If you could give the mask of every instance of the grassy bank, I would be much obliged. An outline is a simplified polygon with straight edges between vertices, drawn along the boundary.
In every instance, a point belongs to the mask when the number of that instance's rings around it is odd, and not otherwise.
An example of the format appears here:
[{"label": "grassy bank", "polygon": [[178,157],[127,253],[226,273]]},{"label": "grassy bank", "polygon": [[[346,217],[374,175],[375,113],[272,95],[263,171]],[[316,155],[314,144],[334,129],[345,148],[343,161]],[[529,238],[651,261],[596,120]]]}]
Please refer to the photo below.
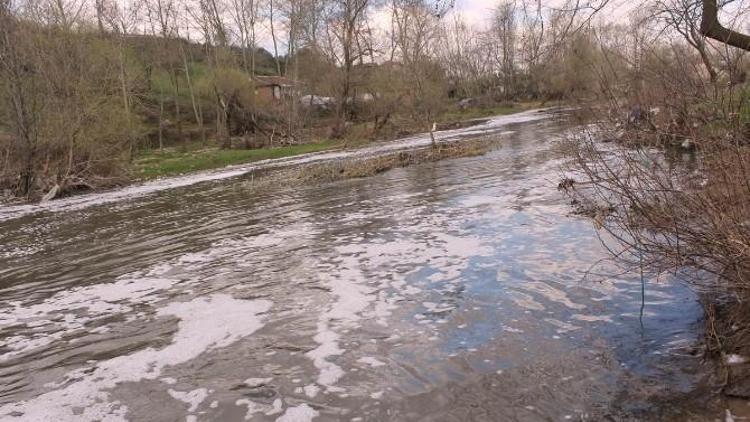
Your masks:
[{"label": "grassy bank", "polygon": [[[132,178],[139,180],[150,180],[160,177],[171,176],[253,162],[268,159],[275,159],[345,147],[350,148],[363,146],[369,143],[366,137],[356,135],[357,131],[353,129],[352,137],[340,140],[322,140],[306,144],[257,149],[220,149],[216,147],[206,147],[199,144],[184,145],[180,147],[173,147],[162,150],[145,150],[140,152],[134,161],[131,170]],[[453,110],[441,116],[439,120],[443,126],[486,117],[513,114],[529,110],[541,106],[536,101],[483,108],[471,108],[463,110]],[[366,125],[361,128],[365,132]]]},{"label": "grassy bank", "polygon": [[225,167],[231,165],[247,163],[268,159],[274,159],[281,158],[333,149],[341,146],[341,141],[327,140],[313,143],[285,146],[274,148],[250,149],[234,149],[224,150],[213,147],[203,148],[190,148],[182,151],[176,148],[169,148],[162,151],[156,150],[150,150],[140,153],[134,162],[132,172],[134,179],[147,180],[165,176],[171,176],[198,171]]}]

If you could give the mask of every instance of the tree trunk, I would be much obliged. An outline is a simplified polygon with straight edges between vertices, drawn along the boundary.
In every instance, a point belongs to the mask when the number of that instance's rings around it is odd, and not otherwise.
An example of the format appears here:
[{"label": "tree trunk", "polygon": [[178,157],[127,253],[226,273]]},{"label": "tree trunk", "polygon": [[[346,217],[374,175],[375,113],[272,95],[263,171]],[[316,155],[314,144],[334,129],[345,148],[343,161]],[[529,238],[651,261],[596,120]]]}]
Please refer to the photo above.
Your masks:
[{"label": "tree trunk", "polygon": [[123,104],[126,115],[128,131],[128,161],[132,160],[134,147],[133,142],[132,118],[130,110],[130,106],[129,89],[127,81],[127,77],[125,67],[125,60],[123,51],[124,47],[121,39],[120,38],[119,47],[119,74]]},{"label": "tree trunk", "polygon": [[269,0],[270,9],[269,18],[270,32],[272,40],[274,51],[274,60],[276,65],[277,71],[277,75],[282,76],[281,65],[278,56],[277,38],[275,34],[274,15],[274,5],[273,0]]},{"label": "tree trunk", "polygon": [[700,28],[700,32],[707,37],[746,51],[750,51],[750,36],[726,28],[718,21],[718,6],[716,0],[702,0],[702,18]]},{"label": "tree trunk", "polygon": [[187,55],[183,46],[181,44],[181,54],[183,61],[184,70],[192,106],[193,112],[196,122],[198,125],[201,138],[201,143],[204,147],[207,141],[203,118],[202,114],[202,110],[196,99],[189,67],[187,59]]},{"label": "tree trunk", "polygon": [[181,143],[183,140],[183,135],[181,117],[181,111],[179,97],[179,82],[177,76],[176,71],[174,71],[174,83],[175,89],[173,99],[175,110],[175,123],[177,127],[178,138]]},{"label": "tree trunk", "polygon": [[163,119],[164,103],[163,95],[160,94],[159,101],[159,115],[158,128],[158,132],[159,152],[163,151],[163,129],[164,123]]}]

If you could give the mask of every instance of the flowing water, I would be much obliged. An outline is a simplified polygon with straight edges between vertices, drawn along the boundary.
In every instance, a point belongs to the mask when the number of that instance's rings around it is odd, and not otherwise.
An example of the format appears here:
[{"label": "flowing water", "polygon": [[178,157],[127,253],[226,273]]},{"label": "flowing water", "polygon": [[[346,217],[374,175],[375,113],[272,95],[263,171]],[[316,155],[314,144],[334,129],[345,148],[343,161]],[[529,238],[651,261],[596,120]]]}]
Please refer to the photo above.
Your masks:
[{"label": "flowing water", "polygon": [[[628,274],[603,279],[585,272],[609,272],[608,264],[593,265],[607,256],[590,222],[570,215],[570,206],[556,189],[562,158],[554,151],[564,125],[545,115],[527,113],[519,117],[494,120],[481,127],[441,134],[442,138],[481,135],[499,139],[499,148],[484,156],[422,164],[366,178],[309,186],[279,182],[262,183],[241,167],[34,207],[0,207],[0,421],[324,421],[689,420],[722,418],[722,410],[701,400],[712,369],[693,354],[701,335],[701,310],[695,296],[675,279],[646,283],[643,311],[640,275]],[[420,146],[426,141],[418,137],[404,142],[371,148],[367,153]],[[328,153],[283,161],[287,164],[339,158],[356,153]]]}]

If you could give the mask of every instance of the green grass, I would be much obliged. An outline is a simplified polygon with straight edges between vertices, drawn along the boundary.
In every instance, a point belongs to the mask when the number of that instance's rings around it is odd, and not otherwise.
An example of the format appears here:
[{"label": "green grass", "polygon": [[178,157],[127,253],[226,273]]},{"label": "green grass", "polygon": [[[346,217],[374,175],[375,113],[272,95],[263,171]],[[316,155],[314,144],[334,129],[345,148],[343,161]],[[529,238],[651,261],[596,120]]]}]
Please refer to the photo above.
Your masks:
[{"label": "green grass", "polygon": [[148,180],[165,176],[171,176],[198,171],[225,167],[229,165],[240,164],[269,159],[288,157],[303,154],[328,150],[341,146],[340,142],[328,140],[316,143],[250,150],[241,149],[223,150],[215,148],[198,149],[184,152],[174,149],[166,149],[162,152],[150,150],[142,152],[135,160],[133,166],[133,176],[139,179]]},{"label": "green grass", "polygon": [[[313,143],[272,148],[254,149],[237,149],[223,150],[213,147],[206,148],[197,143],[185,145],[179,148],[166,148],[162,151],[156,150],[149,150],[141,151],[134,161],[132,168],[132,174],[136,179],[149,180],[161,177],[178,175],[198,171],[225,167],[229,165],[241,164],[268,159],[281,158],[303,154],[328,150],[340,147],[355,148],[366,144],[370,141],[358,133],[345,140],[323,140]],[[456,122],[498,115],[504,115],[516,113],[537,107],[540,103],[518,103],[511,106],[462,110],[457,110],[441,115],[440,122]],[[364,131],[367,125],[362,125],[358,132]]]}]

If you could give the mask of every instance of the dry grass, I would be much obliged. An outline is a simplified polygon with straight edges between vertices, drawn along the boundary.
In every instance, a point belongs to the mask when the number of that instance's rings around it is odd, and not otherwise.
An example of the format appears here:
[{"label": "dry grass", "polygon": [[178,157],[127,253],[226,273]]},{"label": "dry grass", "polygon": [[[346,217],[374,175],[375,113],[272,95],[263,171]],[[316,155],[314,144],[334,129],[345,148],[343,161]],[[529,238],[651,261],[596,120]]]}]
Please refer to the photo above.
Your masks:
[{"label": "dry grass", "polygon": [[303,183],[323,183],[346,179],[370,177],[395,168],[399,168],[421,163],[439,161],[444,159],[477,156],[485,154],[493,147],[494,143],[489,140],[477,140],[440,144],[435,147],[401,152],[352,160],[309,165],[296,170],[290,177]]}]

